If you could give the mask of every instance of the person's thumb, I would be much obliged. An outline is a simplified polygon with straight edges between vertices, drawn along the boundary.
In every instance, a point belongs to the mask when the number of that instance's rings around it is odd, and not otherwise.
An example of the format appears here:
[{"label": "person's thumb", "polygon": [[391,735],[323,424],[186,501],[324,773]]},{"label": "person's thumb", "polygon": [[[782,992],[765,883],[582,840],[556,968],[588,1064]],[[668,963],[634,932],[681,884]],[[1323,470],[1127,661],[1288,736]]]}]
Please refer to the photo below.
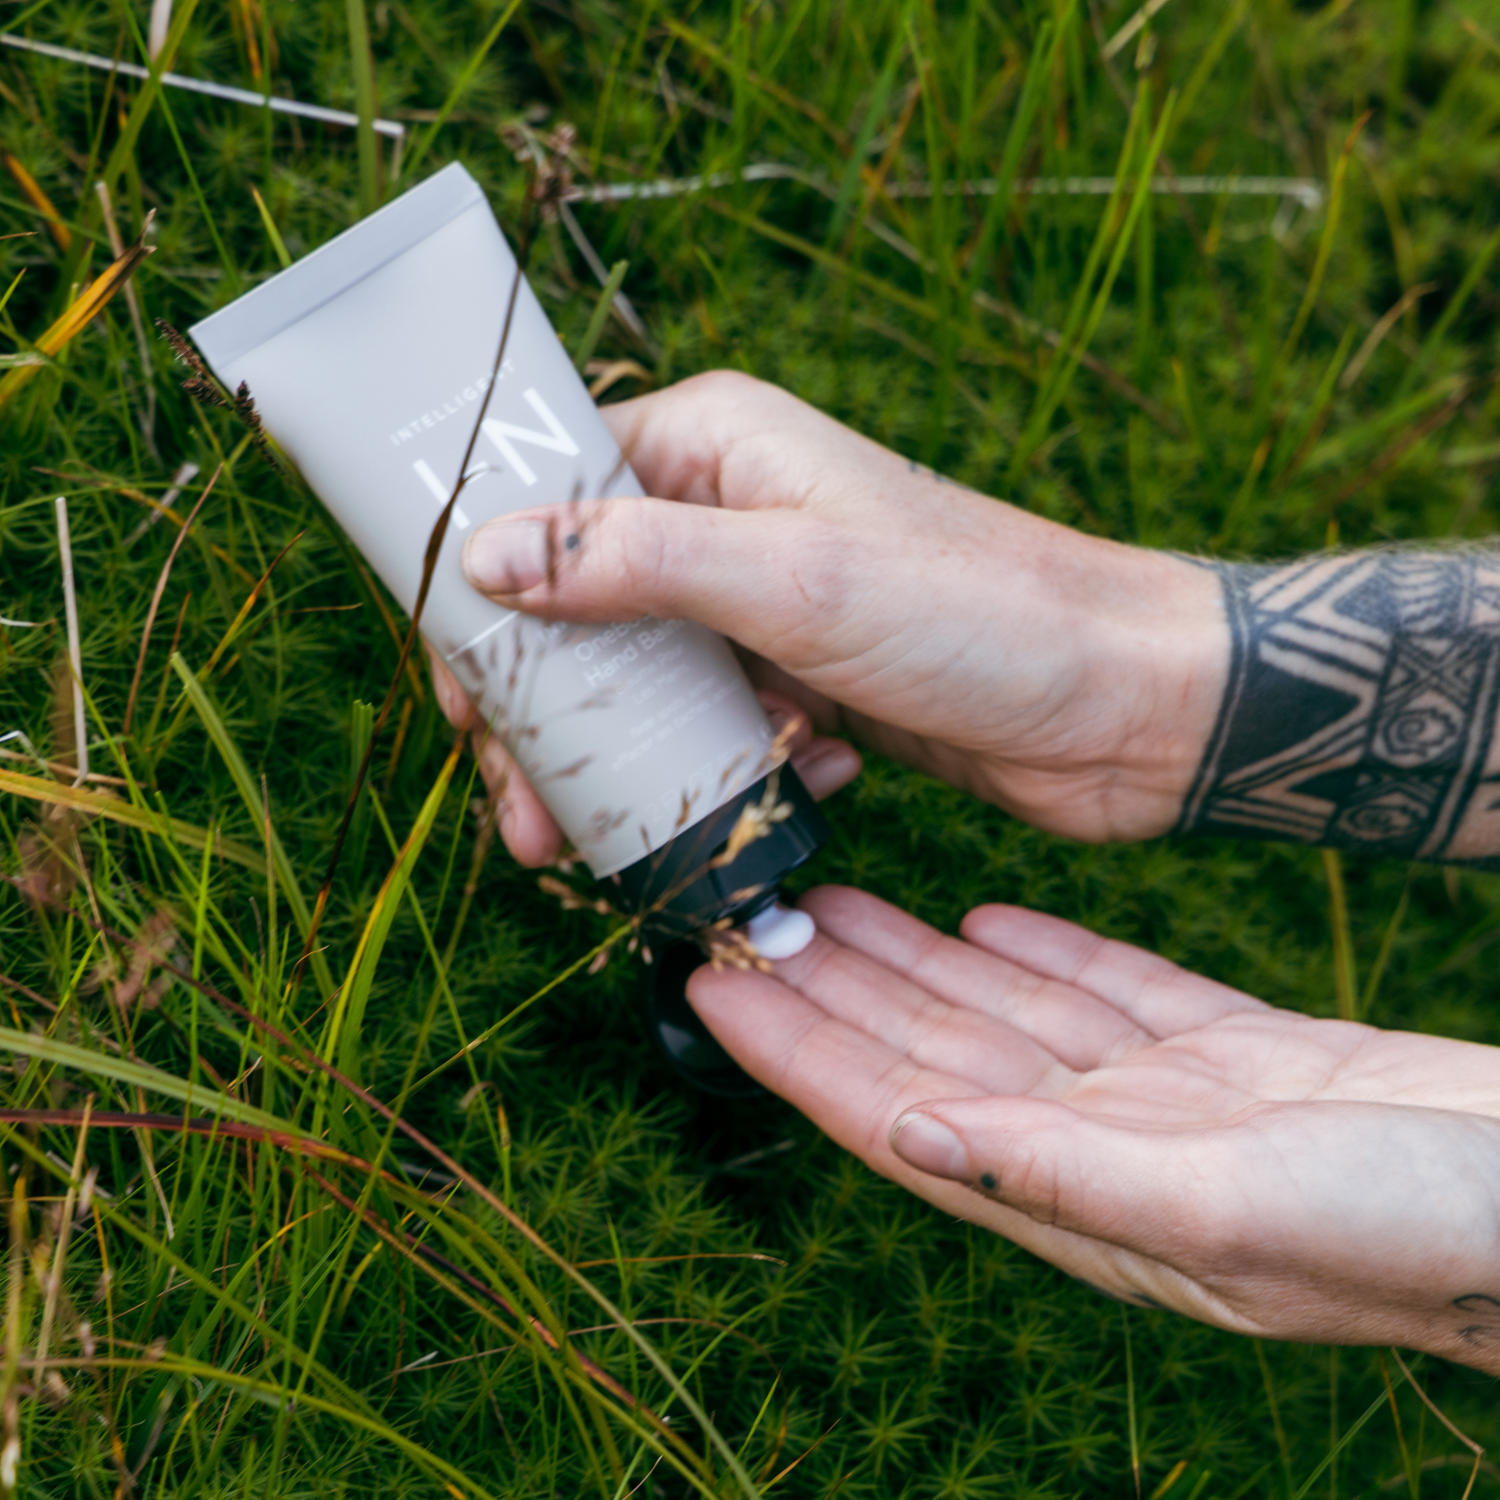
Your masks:
[{"label": "person's thumb", "polygon": [[797,544],[810,523],[788,511],[743,512],[648,498],[621,498],[520,513],[489,522],[467,540],[462,558],[470,585],[503,605],[545,618],[582,622],[625,621],[646,615],[697,620],[762,653],[811,624],[815,594],[794,584],[800,560],[805,577],[808,559]]},{"label": "person's thumb", "polygon": [[1176,1132],[1127,1128],[1092,1120],[1059,1103],[1021,1096],[926,1102],[902,1113],[891,1128],[890,1145],[899,1159],[929,1175],[958,1181],[1039,1223],[1161,1256],[1205,1231],[1200,1211],[1204,1198],[1196,1133],[1189,1142]]}]

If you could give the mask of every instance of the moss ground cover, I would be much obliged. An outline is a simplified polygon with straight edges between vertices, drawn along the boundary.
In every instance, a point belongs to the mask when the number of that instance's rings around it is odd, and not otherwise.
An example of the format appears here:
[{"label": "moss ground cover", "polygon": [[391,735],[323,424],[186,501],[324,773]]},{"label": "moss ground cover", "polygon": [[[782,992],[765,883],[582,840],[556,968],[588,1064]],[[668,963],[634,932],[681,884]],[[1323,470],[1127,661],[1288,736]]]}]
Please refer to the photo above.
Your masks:
[{"label": "moss ground cover", "polygon": [[[634,969],[607,916],[562,908],[478,836],[483,804],[419,671],[403,675],[307,972],[293,966],[404,624],[309,495],[261,460],[232,413],[193,403],[154,319],[185,327],[447,160],[463,160],[514,226],[529,177],[517,150],[569,148],[579,202],[543,226],[531,263],[542,300],[609,400],[726,364],[777,381],[917,461],[1089,531],[1206,554],[1279,557],[1331,544],[1490,534],[1500,439],[1494,263],[1500,6],[1173,0],[1134,30],[1130,5],[898,0],[530,0],[502,6],[434,0],[177,3],[158,62],[176,72],[352,111],[359,128],[320,124],[1,48],[0,296],[8,368],[0,375],[0,616],[0,791],[8,1241],[0,1492],[29,1496],[730,1495],[1002,1497],[1464,1494],[1474,1457],[1436,1412],[1484,1447],[1500,1446],[1492,1381],[1430,1360],[1411,1366],[1429,1410],[1390,1353],[1263,1345],[1116,1304],[877,1180],[776,1101],[726,1105],[686,1094],[655,1059],[633,1020]],[[1020,900],[1139,944],[1282,1005],[1500,1043],[1494,973],[1500,890],[1493,876],[1327,860],[1315,851],[1191,840],[1091,849],[1039,834],[886,762],[829,805],[836,835],[809,878],[857,883],[948,929],[980,899]],[[142,60],[153,22],[145,6],[43,0],[8,17],[11,33],[111,58]],[[152,253],[98,318],[56,347],[42,336],[155,210]],[[67,497],[92,777],[79,794],[55,496]],[[585,247],[623,279],[638,325],[607,315]],[[675,179],[671,194],[588,202],[588,189]],[[1118,194],[1063,190],[1081,178],[1115,179]],[[375,118],[406,127],[398,155]],[[361,995],[357,1026],[331,997]]]}]

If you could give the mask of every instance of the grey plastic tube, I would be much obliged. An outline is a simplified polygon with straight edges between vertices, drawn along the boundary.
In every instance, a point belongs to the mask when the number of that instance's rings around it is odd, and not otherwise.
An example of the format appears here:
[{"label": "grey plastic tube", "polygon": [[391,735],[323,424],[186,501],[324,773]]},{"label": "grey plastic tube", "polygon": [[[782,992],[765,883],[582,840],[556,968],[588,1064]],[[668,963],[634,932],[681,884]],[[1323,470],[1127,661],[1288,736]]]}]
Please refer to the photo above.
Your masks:
[{"label": "grey plastic tube", "polygon": [[[643,493],[525,280],[465,486],[451,519],[421,621],[427,639],[459,678],[597,877],[638,863],[764,778],[779,757],[768,721],[726,642],[695,623],[649,619],[605,625],[545,624],[501,609],[468,586],[459,567],[462,544],[473,528],[497,516],[546,503]],[[213,371],[230,391],[245,383],[266,426],[408,613],[414,608],[429,534],[450,496],[494,366],[517,264],[477,183],[455,163],[189,330]]]}]

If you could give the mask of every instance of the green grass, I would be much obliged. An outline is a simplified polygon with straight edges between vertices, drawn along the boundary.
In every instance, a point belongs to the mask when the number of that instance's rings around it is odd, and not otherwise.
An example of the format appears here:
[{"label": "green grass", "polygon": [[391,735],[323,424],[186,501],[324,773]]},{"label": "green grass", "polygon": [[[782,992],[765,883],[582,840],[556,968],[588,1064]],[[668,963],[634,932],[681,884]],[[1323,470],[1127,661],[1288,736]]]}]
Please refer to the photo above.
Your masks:
[{"label": "green grass", "polygon": [[[21,1447],[16,1493],[27,1496],[729,1495],[770,1481],[787,1494],[915,1497],[1461,1495],[1469,1456],[1373,1351],[1262,1345],[1112,1302],[875,1178],[778,1102],[724,1105],[683,1092],[636,1028],[631,959],[584,972],[609,923],[559,905],[492,850],[465,905],[477,829],[467,761],[441,786],[450,738],[419,678],[403,685],[305,983],[287,983],[363,743],[397,661],[383,603],[315,502],[243,449],[231,417],[194,406],[158,340],[146,372],[121,298],[0,410],[0,615],[44,625],[0,631],[0,731],[71,758],[53,495],[69,497],[95,771],[119,778],[117,817],[49,818],[19,795],[0,800],[7,873],[51,883],[52,906],[0,892],[0,944],[13,1058],[4,1109],[205,1115],[232,1084],[243,1136],[29,1122],[2,1127],[10,1232],[0,1423]],[[1146,544],[1238,556],[1494,531],[1500,416],[1495,347],[1500,5],[1171,3],[1105,67],[1100,48],[1131,8],[892,0],[526,0],[496,36],[503,7],[443,0],[233,0],[188,11],[179,0],[175,70],[275,92],[411,123],[402,182],[461,158],[514,226],[526,181],[498,127],[575,125],[586,172],[607,182],[783,161],[811,176],[576,212],[646,322],[647,341],[595,316],[599,290],[567,234],[549,224],[533,256],[534,283],[571,348],[638,363],[656,385],[721,364],[773,379],[909,456],[1074,526]],[[1139,944],[1282,1005],[1498,1043],[1495,878],[1351,861],[1341,867],[1347,941],[1332,926],[1329,869],[1317,851],[1191,840],[1090,849],[1038,834],[888,762],[831,802],[834,838],[807,878],[855,882],[948,929],[978,900],[1020,900]],[[127,241],[155,207],[158,248],[134,281],[144,314],[184,326],[281,264],[252,188],[295,257],[394,190],[390,149],[370,133],[309,124],[2,51],[3,140],[73,228],[64,253],[11,177],[0,173],[0,232],[42,232],[0,243],[5,348],[24,352],[108,258],[93,181],[106,177]],[[122,722],[148,604],[178,528],[140,525],[185,458],[209,471],[230,459],[173,564],[128,737]],[[135,58],[147,8],[42,0],[21,27],[39,39]],[[1156,172],[1311,176],[1331,191],[1323,209],[1278,215],[1276,199],[1135,193]],[[1427,1359],[1413,1370],[1445,1414],[1483,1445],[1500,1447],[1492,1381]],[[335,1032],[321,1001],[349,970],[372,912],[385,939],[358,974],[363,1023]],[[461,1166],[461,1180],[308,1058],[320,1049]],[[894,183],[1000,177],[996,196],[883,197],[865,166]],[[1028,178],[1120,172],[1121,199],[1025,193]],[[99,923],[171,955],[239,1011],[151,965]],[[1432,283],[1349,380],[1354,353],[1407,288]],[[414,826],[426,830],[405,891],[377,894]],[[292,1150],[265,1116],[345,1154],[332,1160]],[[75,1154],[92,1176],[86,1213],[67,1194]],[[262,594],[226,643],[250,589],[287,547]],[[57,1380],[31,1367],[45,1324]],[[619,1389],[674,1420],[668,1440]]]}]

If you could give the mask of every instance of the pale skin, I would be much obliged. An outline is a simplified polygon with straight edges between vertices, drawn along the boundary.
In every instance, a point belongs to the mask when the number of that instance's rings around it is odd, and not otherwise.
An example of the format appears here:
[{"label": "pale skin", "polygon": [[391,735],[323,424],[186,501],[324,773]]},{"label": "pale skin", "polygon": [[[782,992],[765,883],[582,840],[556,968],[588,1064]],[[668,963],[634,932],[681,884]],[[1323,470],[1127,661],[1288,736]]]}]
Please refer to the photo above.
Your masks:
[{"label": "pale skin", "polygon": [[[820,929],[812,948],[767,973],[699,970],[688,991],[698,1013],[745,1069],[870,1165],[943,1209],[1000,1233],[1109,1294],[1262,1336],[1341,1343],[1401,1343],[1500,1374],[1500,1050],[1301,1016],[1053,918],[997,905],[976,908],[950,938],[862,892],[826,887],[803,898]],[[1055,832],[1086,840],[1146,838],[1172,830],[1204,769],[1237,659],[1219,578],[1190,561],[1083,536],[931,476],[770,386],[718,374],[606,410],[611,425],[652,496],[511,517],[479,530],[465,550],[470,582],[508,607],[555,619],[695,618],[739,643],[774,713],[793,720],[793,759],[815,795],[826,795],[858,774],[858,755],[836,728]],[[493,740],[480,747],[507,846],[526,865],[557,858],[561,833]],[[470,722],[463,691],[440,669],[434,672],[449,716]]]}]

